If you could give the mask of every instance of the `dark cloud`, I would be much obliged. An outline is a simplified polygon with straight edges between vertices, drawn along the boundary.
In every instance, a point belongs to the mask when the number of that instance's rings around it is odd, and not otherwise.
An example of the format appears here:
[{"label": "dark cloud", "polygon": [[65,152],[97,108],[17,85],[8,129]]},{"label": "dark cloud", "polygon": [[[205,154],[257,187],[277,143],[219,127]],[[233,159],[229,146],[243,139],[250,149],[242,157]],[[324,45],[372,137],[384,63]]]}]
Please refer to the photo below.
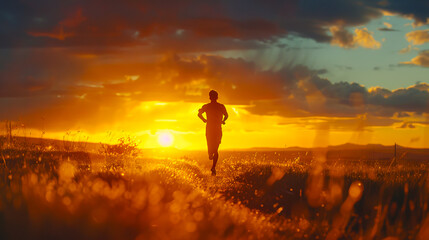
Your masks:
[{"label": "dark cloud", "polygon": [[[137,1],[127,0],[119,2],[111,0],[101,1],[68,0],[59,2],[51,0],[35,1],[24,0],[5,3],[0,12],[0,18],[4,23],[0,29],[0,48],[23,47],[75,47],[86,48],[88,52],[95,47],[118,47],[145,46],[148,52],[162,53],[171,52],[197,52],[236,49],[263,48],[265,43],[274,42],[280,37],[289,36],[299,36],[321,42],[334,42],[345,47],[354,47],[356,43],[351,34],[346,31],[346,27],[363,25],[375,18],[382,16],[382,11],[388,11],[414,18],[417,23],[425,22],[428,15],[428,5],[419,0],[407,1],[394,0],[379,2],[370,0],[356,1],[329,0],[325,1],[312,0],[270,1],[222,1],[210,2],[193,0],[179,1],[168,0],[160,1]],[[336,27],[339,31],[328,31],[332,27]]]},{"label": "dark cloud", "polygon": [[[423,1],[415,0],[411,1],[391,0],[381,4],[371,0],[357,1],[330,0],[326,1],[311,0],[273,1],[225,1],[210,2],[193,0],[179,1],[168,0],[162,1],[89,1],[77,0],[55,1],[51,0],[33,1],[26,0],[22,1],[9,1],[3,4],[0,14],[3,23],[0,29],[0,48],[32,46],[45,47],[86,46],[151,46],[162,50],[179,40],[179,45],[191,42],[195,49],[189,47],[188,51],[198,51],[201,45],[208,41],[212,50],[235,47],[241,44],[234,44],[234,40],[240,40],[244,47],[260,47],[256,44],[248,44],[248,41],[275,41],[276,38],[290,34],[313,39],[319,42],[330,42],[332,38],[328,30],[331,26],[345,27],[362,25],[382,15],[381,11],[385,10],[412,17],[418,22],[424,22],[428,16],[428,4]],[[340,31],[335,33],[339,39],[347,42],[347,33]],[[216,41],[221,41],[216,46]]]},{"label": "dark cloud", "polygon": [[405,112],[399,112],[395,114],[396,117],[401,118],[410,117],[411,115]]},{"label": "dark cloud", "polygon": [[342,27],[341,28],[339,27],[333,26],[335,27],[331,27],[331,30],[333,38],[333,43],[342,47],[347,48],[351,48],[355,46],[354,40],[354,36],[348,31]]},{"label": "dark cloud", "polygon": [[429,109],[429,91],[427,91],[429,85],[425,84],[420,84],[404,89],[399,89],[391,92],[385,97],[381,98],[380,95],[373,95],[369,97],[370,102],[386,108],[390,108],[402,111],[419,112],[417,113],[427,112]]},{"label": "dark cloud", "polygon": [[385,28],[379,28],[376,30],[383,31],[398,31],[398,30],[390,28],[389,28],[383,27]]},{"label": "dark cloud", "polygon": [[[218,11],[222,6],[217,3],[208,4],[201,1],[164,1],[160,2],[146,1],[63,1],[59,3],[55,1],[44,0],[36,4],[31,1],[23,1],[5,5],[3,9],[3,15],[6,19],[7,27],[0,30],[0,47],[9,47],[38,46],[44,47],[61,46],[133,46],[156,45],[164,44],[162,48],[166,47],[178,39],[187,39],[183,43],[190,42],[198,43],[203,39],[210,39],[215,40],[224,39],[256,40],[269,39],[273,36],[285,33],[285,29],[280,29],[276,23],[262,18],[255,18],[235,19]],[[221,42],[216,48],[222,47]]]},{"label": "dark cloud", "polygon": [[0,98],[29,97],[41,95],[52,94],[56,95],[61,93],[60,86],[72,85],[76,83],[76,77],[81,75],[84,62],[65,55],[65,51],[58,49],[32,49],[10,50],[4,49],[0,51]]},{"label": "dark cloud", "polygon": [[403,15],[403,16],[412,17],[418,24],[427,23],[427,19],[429,18],[429,1],[413,0],[409,0],[405,1],[399,0],[389,0],[380,3],[379,7],[384,10]]}]

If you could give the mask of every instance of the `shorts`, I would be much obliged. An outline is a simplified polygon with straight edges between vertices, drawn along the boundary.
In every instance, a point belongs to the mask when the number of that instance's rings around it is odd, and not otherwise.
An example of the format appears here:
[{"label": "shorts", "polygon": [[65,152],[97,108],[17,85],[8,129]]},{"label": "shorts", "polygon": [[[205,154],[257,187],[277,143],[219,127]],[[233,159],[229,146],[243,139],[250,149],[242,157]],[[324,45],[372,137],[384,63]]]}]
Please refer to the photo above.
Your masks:
[{"label": "shorts", "polygon": [[221,142],[222,136],[222,131],[221,127],[211,127],[207,126],[206,129],[206,137],[208,149],[209,154],[212,153],[216,153]]}]

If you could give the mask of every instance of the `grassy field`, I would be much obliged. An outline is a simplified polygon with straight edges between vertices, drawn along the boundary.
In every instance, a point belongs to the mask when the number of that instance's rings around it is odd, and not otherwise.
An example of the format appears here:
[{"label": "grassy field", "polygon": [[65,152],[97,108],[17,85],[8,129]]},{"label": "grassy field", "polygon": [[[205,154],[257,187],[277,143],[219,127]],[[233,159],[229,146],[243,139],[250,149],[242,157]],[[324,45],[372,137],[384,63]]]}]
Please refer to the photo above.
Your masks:
[{"label": "grassy field", "polygon": [[152,156],[119,152],[115,155],[70,151],[60,151],[17,149],[1,150],[0,179],[0,239],[417,239],[429,239],[428,199],[429,191],[427,170],[429,165],[422,161],[393,162],[389,160],[334,160],[326,158],[327,153],[322,151],[304,155],[275,152],[221,152],[217,177],[210,176],[210,162],[203,152],[176,152],[175,156],[160,152]]}]

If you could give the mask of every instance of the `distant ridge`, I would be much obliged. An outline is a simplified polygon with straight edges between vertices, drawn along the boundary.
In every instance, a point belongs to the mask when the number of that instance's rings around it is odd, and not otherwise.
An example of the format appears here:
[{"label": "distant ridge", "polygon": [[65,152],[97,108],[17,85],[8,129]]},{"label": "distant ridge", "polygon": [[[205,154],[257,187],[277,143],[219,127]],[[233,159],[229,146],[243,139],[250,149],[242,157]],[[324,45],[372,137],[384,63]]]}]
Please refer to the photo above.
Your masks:
[{"label": "distant ridge", "polygon": [[[347,143],[343,144],[337,145],[332,145],[325,147],[317,147],[311,148],[301,147],[295,146],[282,148],[260,147],[247,148],[237,149],[226,149],[226,151],[268,151],[266,152],[273,151],[304,151],[327,150],[376,150],[374,149],[381,150],[390,150],[394,148],[394,145],[371,144],[363,145],[351,143]],[[406,147],[398,145],[397,146],[398,149],[418,149],[425,150],[425,149],[429,150],[428,148],[418,148]]]}]

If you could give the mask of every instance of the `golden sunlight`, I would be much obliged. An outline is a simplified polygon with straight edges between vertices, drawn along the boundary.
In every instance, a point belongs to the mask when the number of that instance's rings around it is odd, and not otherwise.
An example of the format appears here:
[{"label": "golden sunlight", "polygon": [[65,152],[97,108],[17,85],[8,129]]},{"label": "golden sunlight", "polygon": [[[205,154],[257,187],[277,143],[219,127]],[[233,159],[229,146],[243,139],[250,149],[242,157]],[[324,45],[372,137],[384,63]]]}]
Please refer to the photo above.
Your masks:
[{"label": "golden sunlight", "polygon": [[168,147],[172,146],[172,145],[174,141],[174,136],[170,133],[172,132],[166,131],[159,131],[158,133],[157,131],[158,141],[159,145],[163,147]]}]

